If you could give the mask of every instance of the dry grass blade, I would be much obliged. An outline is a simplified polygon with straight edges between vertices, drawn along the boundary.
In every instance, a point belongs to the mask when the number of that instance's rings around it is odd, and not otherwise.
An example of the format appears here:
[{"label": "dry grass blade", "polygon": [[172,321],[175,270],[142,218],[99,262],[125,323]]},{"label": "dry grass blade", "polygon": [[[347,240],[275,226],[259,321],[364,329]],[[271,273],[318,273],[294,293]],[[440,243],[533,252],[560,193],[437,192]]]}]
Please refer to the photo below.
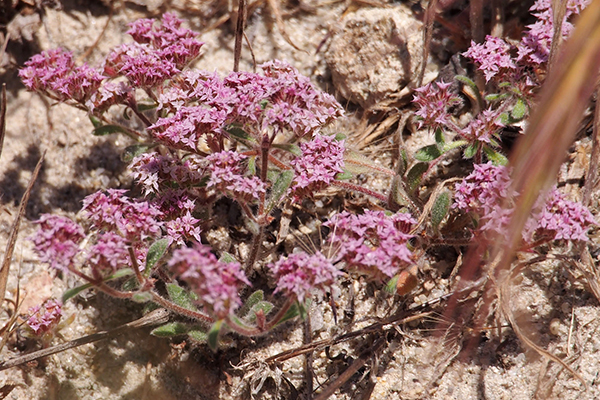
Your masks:
[{"label": "dry grass blade", "polygon": [[477,43],[483,42],[484,36],[483,19],[484,21],[483,10],[484,2],[481,0],[470,0],[470,13],[471,35],[471,39]]},{"label": "dry grass blade", "polygon": [[594,114],[592,141],[592,147],[589,166],[585,179],[582,198],[582,203],[589,207],[591,203],[592,195],[598,184],[600,169],[599,171],[600,165],[600,86],[596,90],[596,102]]},{"label": "dry grass blade", "polygon": [[418,87],[422,86],[423,81],[428,58],[431,41],[433,34],[433,26],[437,9],[438,0],[430,0],[425,11],[423,21],[423,32],[424,40],[422,56],[422,63],[421,67],[416,84],[417,88]]},{"label": "dry grass blade", "polygon": [[40,158],[36,166],[26,190],[22,197],[19,208],[19,211],[12,225],[4,257],[0,271],[0,304],[2,304],[4,300],[7,281],[9,273],[11,261],[19,230],[20,222],[25,212],[26,206],[32,189],[41,168],[45,155],[45,151]]},{"label": "dry grass blade", "polygon": [[239,0],[235,37],[234,54],[234,62],[233,71],[236,72],[239,70],[239,62],[241,54],[242,41],[244,37],[244,29],[247,15],[246,4],[246,0]]},{"label": "dry grass blade", "polygon": [[593,90],[600,65],[600,0],[595,0],[584,10],[573,33],[565,45],[541,92],[539,104],[530,119],[527,131],[517,144],[510,161],[513,167],[513,189],[519,194],[505,240],[497,240],[496,253],[502,252],[503,256],[497,267],[496,277],[499,271],[507,270],[521,241],[521,232],[540,193],[548,189],[554,182],[567,150],[575,137],[576,129]]},{"label": "dry grass blade", "polygon": [[279,7],[278,0],[266,0],[273,13],[274,14],[277,26],[281,34],[285,41],[297,50],[305,52],[305,51],[292,42],[285,29],[285,25],[283,21],[283,17],[281,11]]},{"label": "dry grass blade", "polygon": [[[1,157],[6,130],[6,102],[7,104],[6,95],[6,85],[4,82],[2,85],[0,104],[0,159]],[[0,57],[2,55],[0,52]]]},{"label": "dry grass blade", "polygon": [[558,51],[561,45],[562,41],[562,28],[564,17],[566,13],[567,4],[567,0],[552,0],[553,20],[553,36],[549,53],[548,70],[551,71],[554,65]]}]

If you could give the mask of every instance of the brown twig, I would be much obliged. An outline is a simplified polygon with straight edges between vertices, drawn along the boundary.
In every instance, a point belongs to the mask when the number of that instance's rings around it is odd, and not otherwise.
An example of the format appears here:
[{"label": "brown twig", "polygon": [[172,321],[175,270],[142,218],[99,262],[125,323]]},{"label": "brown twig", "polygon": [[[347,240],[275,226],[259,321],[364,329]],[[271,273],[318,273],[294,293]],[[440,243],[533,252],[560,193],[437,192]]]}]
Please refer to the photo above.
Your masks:
[{"label": "brown twig", "polygon": [[247,15],[246,6],[246,0],[239,0],[236,28],[235,36],[234,55],[234,62],[233,71],[236,72],[239,70],[239,62],[241,55],[242,42],[244,35],[244,29]]}]

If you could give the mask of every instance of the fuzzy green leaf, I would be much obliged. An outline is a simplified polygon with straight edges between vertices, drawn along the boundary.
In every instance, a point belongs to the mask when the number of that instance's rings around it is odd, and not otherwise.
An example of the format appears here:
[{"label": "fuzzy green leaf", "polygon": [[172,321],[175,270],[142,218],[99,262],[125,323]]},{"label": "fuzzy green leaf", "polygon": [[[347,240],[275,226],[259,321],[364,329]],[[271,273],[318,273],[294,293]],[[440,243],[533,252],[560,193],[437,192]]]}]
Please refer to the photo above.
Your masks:
[{"label": "fuzzy green leaf", "polygon": [[156,264],[164,255],[168,247],[169,243],[167,238],[156,240],[149,248],[147,253],[145,270],[144,272],[145,276],[149,276],[152,270]]},{"label": "fuzzy green leaf", "polygon": [[280,149],[289,152],[297,157],[299,157],[303,154],[299,146],[295,144],[272,144],[272,147]]},{"label": "fuzzy green leaf", "polygon": [[442,155],[438,146],[439,145],[433,144],[435,145],[430,145],[420,148],[415,154],[415,159],[419,161],[426,162],[430,162],[436,159]]},{"label": "fuzzy green leaf", "polygon": [[336,174],[335,179],[338,180],[346,180],[351,179],[355,176],[351,172],[345,171],[344,172]]},{"label": "fuzzy green leaf", "polygon": [[198,343],[206,343],[208,340],[208,333],[200,330],[191,330],[187,332],[188,336],[194,341]]},{"label": "fuzzy green leaf", "polygon": [[423,175],[428,171],[429,166],[426,162],[421,162],[416,164],[411,168],[407,174],[407,182],[408,188],[410,192],[414,192],[420,185],[422,180]]},{"label": "fuzzy green leaf", "polygon": [[498,151],[495,150],[487,146],[486,145],[483,149],[485,154],[490,161],[492,161],[493,164],[498,165],[506,165],[508,162],[508,158]]},{"label": "fuzzy green leaf", "polygon": [[231,254],[227,252],[223,252],[220,257],[219,260],[220,262],[227,263],[238,262],[235,257]]},{"label": "fuzzy green leaf", "polygon": [[[64,303],[73,297],[77,295],[83,291],[93,287],[93,285],[88,283],[68,290],[63,294],[62,298],[62,302]],[[109,281],[132,275],[134,272],[130,269],[123,269],[119,270],[112,275],[103,279],[103,283]]]},{"label": "fuzzy green leaf", "polygon": [[157,145],[151,144],[135,144],[137,145],[132,145],[125,148],[121,155],[121,160],[126,163],[130,163],[134,158],[146,152]]},{"label": "fuzzy green leaf", "polygon": [[294,178],[294,171],[290,170],[280,172],[279,176],[273,185],[270,196],[269,201],[266,208],[265,213],[269,214],[275,206],[280,203],[283,197],[287,192]]},{"label": "fuzzy green leaf", "polygon": [[138,303],[146,303],[152,300],[153,297],[151,293],[147,291],[141,291],[143,292],[138,292],[134,293],[131,299],[135,302]]},{"label": "fuzzy green leaf", "polygon": [[89,118],[94,128],[98,128],[102,126],[103,122],[98,118],[95,116],[91,114],[89,114]]},{"label": "fuzzy green leaf", "polygon": [[395,294],[397,289],[396,287],[400,276],[399,274],[391,278],[387,283],[384,288],[385,292],[391,295]]},{"label": "fuzzy green leaf", "polygon": [[171,322],[160,326],[154,329],[150,333],[151,335],[159,337],[172,337],[182,335],[188,333],[188,327],[186,324],[179,322]]},{"label": "fuzzy green leaf", "polygon": [[97,128],[95,128],[92,132],[92,134],[96,136],[103,136],[115,133],[123,133],[128,134],[128,131],[122,127],[118,125],[104,125]]},{"label": "fuzzy green leaf", "polygon": [[147,99],[145,100],[137,103],[137,108],[139,112],[142,112],[150,110],[157,108],[158,104],[151,99]]},{"label": "fuzzy green leaf", "polygon": [[264,293],[262,290],[258,290],[254,292],[246,299],[246,300],[239,310],[239,315],[244,316],[244,317],[249,313],[253,306],[257,304],[259,302],[264,300]]},{"label": "fuzzy green leaf", "polygon": [[470,159],[474,157],[477,152],[477,146],[475,145],[470,145],[464,150],[463,155],[465,159]]},{"label": "fuzzy green leaf", "polygon": [[223,323],[223,319],[215,322],[208,333],[207,340],[207,342],[212,351],[216,351],[218,348],[218,342],[220,331],[222,327]]},{"label": "fuzzy green leaf", "polygon": [[264,315],[268,315],[272,310],[275,306],[273,304],[267,301],[260,301],[254,305],[251,309],[250,312],[244,317],[250,322],[254,322],[256,319],[256,315],[259,311],[263,311]]},{"label": "fuzzy green leaf", "polygon": [[174,303],[183,308],[190,310],[197,311],[197,309],[194,305],[195,295],[185,290],[176,283],[167,283],[166,287],[169,297]]},{"label": "fuzzy green leaf", "polygon": [[[249,135],[248,133],[238,126],[233,125],[231,126],[230,126],[225,129],[228,134],[234,139],[246,144],[248,143],[257,144],[257,143],[256,139]],[[251,148],[255,146],[250,146]]]},{"label": "fuzzy green leaf", "polygon": [[445,190],[437,197],[433,205],[431,212],[431,222],[433,227],[435,231],[437,231],[441,223],[448,214],[450,208],[451,202],[451,197],[449,191]]},{"label": "fuzzy green leaf", "polygon": [[510,113],[510,117],[511,116],[513,121],[516,122],[520,121],[526,116],[528,109],[527,104],[523,99],[519,98]]},{"label": "fuzzy green leaf", "polygon": [[441,149],[444,147],[445,141],[444,134],[441,128],[437,128],[435,132],[435,141],[439,148]]},{"label": "fuzzy green leaf", "polygon": [[447,152],[456,148],[464,146],[468,144],[469,143],[465,140],[456,140],[449,143],[446,143],[443,149],[443,152]]}]

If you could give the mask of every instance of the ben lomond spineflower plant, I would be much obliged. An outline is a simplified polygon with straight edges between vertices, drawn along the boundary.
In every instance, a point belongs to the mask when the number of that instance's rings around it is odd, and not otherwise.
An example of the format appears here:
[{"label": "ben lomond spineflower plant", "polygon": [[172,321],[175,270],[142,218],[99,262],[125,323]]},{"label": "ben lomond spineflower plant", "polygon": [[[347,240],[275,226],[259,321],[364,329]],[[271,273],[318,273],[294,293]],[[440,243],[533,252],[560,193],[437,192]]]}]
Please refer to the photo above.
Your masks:
[{"label": "ben lomond spineflower plant", "polygon": [[[247,275],[259,260],[267,227],[274,222],[274,210],[300,203],[333,184],[382,199],[386,196],[339,179],[346,174],[344,137],[326,134],[322,128],[342,115],[342,108],[332,96],[319,90],[287,62],[275,60],[259,65],[260,73],[234,71],[224,76],[191,68],[190,63],[199,56],[202,43],[174,14],[165,14],[160,21],[145,19],[132,23],[128,32],[134,40],[112,51],[101,66],[76,65],[72,54],[62,49],[46,51],[32,58],[19,73],[27,88],[88,112],[97,136],[120,131],[136,141],[124,151],[132,174],[145,196],[136,199],[123,189],[105,189],[85,197],[79,220],[44,214],[38,222],[40,229],[32,239],[40,259],[61,273],[73,274],[112,296],[156,304],[205,324],[209,329],[208,342],[215,348],[222,326],[245,335],[262,334],[299,312],[315,290],[327,291],[343,274],[341,260],[331,260],[320,254],[294,253],[266,266],[275,282],[274,294],[288,299],[270,319],[266,318],[274,305],[263,300],[260,289],[243,301],[240,294],[253,285]],[[203,233],[213,228],[212,207],[235,203],[241,215],[239,222],[253,237],[249,254],[237,257],[222,249],[219,254],[203,242]],[[117,111],[136,120],[124,126],[112,119]],[[118,278],[129,279],[122,289],[109,282]],[[163,286],[159,289],[155,282],[167,278]],[[64,299],[77,294],[74,289]]]},{"label": "ben lomond spineflower plant", "polygon": [[[341,105],[330,95],[320,90],[286,61],[273,60],[259,65],[259,72],[230,72],[224,76],[190,67],[199,54],[203,43],[174,14],[165,14],[160,21],[144,19],[131,24],[129,32],[133,40],[110,52],[101,66],[77,65],[72,54],[59,48],[34,56],[19,73],[27,88],[87,112],[97,135],[123,133],[134,142],[122,154],[139,190],[103,189],[86,197],[77,221],[61,216],[42,214],[33,242],[40,259],[61,274],[74,274],[87,284],[65,293],[64,301],[90,285],[110,295],[139,302],[150,302],[196,322],[184,328],[171,324],[155,329],[155,335],[171,336],[185,332],[196,338],[204,336],[213,349],[217,348],[219,335],[230,331],[249,336],[264,334],[298,314],[303,314],[314,292],[331,293],[341,280],[355,273],[378,284],[390,282],[416,264],[426,251],[429,238],[442,236],[441,226],[450,213],[470,213],[482,229],[496,223],[487,203],[509,196],[501,188],[508,180],[490,164],[475,165],[476,171],[455,188],[456,205],[452,207],[450,194],[442,191],[432,207],[423,206],[428,200],[419,198],[421,184],[429,163],[456,147],[466,147],[466,156],[502,161],[497,138],[502,127],[511,122],[503,117],[515,103],[514,98],[504,105],[488,104],[465,126],[459,126],[450,113],[460,99],[445,82],[432,83],[416,91],[415,101],[420,124],[436,130],[436,144],[423,149],[414,156],[420,162],[408,169],[408,159],[401,160],[400,173],[382,167],[347,147],[345,135],[328,132],[327,125],[344,114]],[[275,250],[288,233],[282,215],[316,198],[329,186],[368,196],[380,209],[333,214],[321,227],[331,235],[324,243],[333,251],[295,252],[285,255],[263,250],[267,242]],[[531,244],[543,239],[582,240],[593,220],[587,211],[553,192],[524,239]],[[374,172],[386,175],[393,180],[390,194],[357,185],[354,175]],[[249,243],[246,252],[224,242],[214,245],[210,233],[217,228]],[[268,302],[256,282],[267,282],[273,300]],[[458,139],[447,144],[443,129],[453,129]],[[507,64],[487,74],[492,80],[508,69]],[[438,213],[435,223],[427,220],[428,210]],[[263,272],[267,279],[254,279]]]}]

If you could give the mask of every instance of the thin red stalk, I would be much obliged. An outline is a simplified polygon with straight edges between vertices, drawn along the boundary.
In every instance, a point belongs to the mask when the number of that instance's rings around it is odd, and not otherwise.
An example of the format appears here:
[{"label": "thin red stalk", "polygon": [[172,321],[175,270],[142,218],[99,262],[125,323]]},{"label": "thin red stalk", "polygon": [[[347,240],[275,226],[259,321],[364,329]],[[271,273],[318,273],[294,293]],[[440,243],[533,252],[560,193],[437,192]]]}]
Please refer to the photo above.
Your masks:
[{"label": "thin red stalk", "polygon": [[198,311],[194,311],[180,306],[162,297],[156,293],[151,291],[152,301],[153,301],[161,306],[178,314],[184,316],[200,321],[207,322],[205,323],[211,324],[216,321],[211,317]]},{"label": "thin red stalk", "polygon": [[388,196],[382,194],[374,191],[352,183],[337,180],[333,182],[332,181],[331,185],[342,188],[346,190],[362,193],[377,199],[385,203],[389,202],[388,201]]}]

